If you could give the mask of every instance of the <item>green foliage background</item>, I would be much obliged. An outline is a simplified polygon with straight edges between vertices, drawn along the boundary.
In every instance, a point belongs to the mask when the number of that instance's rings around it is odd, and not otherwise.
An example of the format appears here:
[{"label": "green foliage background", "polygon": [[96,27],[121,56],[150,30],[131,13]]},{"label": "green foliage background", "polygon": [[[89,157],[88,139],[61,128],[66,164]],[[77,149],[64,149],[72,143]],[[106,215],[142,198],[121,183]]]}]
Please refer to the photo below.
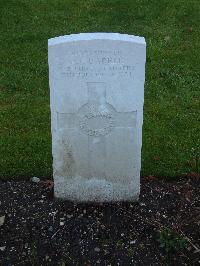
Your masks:
[{"label": "green foliage background", "polygon": [[145,96],[143,138],[142,163],[142,175],[171,176],[181,175],[196,170],[200,141],[199,137],[200,127],[200,87],[199,83],[200,73],[199,61],[200,55],[200,2],[196,0],[164,0],[160,1],[154,0],[28,0],[0,0],[0,156],[0,178],[29,178],[30,176],[51,177],[52,171],[50,119],[47,54],[47,39],[56,36],[82,32],[117,32],[145,36],[147,44],[147,54]]}]

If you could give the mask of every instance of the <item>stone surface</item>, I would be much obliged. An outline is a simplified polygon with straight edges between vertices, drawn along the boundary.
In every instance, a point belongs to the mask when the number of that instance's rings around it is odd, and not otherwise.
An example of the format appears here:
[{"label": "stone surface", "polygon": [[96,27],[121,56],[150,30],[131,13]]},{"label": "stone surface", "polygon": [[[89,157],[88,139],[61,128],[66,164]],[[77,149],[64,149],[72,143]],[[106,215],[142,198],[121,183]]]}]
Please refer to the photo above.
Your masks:
[{"label": "stone surface", "polygon": [[125,200],[134,201],[138,199],[140,188],[140,175],[141,157],[144,87],[146,46],[144,38],[135,36],[113,33],[86,33],[58,37],[49,40],[48,45],[49,76],[50,84],[52,132],[52,142],[55,197],[63,199],[78,201],[91,201],[96,202]]},{"label": "stone surface", "polygon": [[36,177],[32,177],[31,179],[30,177],[30,181],[35,183],[39,183],[40,182],[40,178]]}]

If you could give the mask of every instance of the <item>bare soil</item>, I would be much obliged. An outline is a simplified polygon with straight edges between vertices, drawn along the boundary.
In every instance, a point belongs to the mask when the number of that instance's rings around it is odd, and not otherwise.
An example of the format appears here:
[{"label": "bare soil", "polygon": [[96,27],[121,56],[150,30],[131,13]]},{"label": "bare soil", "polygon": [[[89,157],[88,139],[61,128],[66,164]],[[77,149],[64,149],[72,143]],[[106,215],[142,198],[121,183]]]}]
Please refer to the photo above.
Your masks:
[{"label": "bare soil", "polygon": [[[12,181],[8,182],[0,181],[0,265],[4,266],[19,265],[92,265],[173,265],[200,265],[200,232],[199,228],[200,222],[199,179],[194,176],[182,178],[171,181],[164,179],[157,179],[151,176],[141,179],[141,191],[139,203],[76,204],[68,201],[58,201],[53,198],[53,183],[49,181],[43,181],[36,183],[25,181],[16,182]],[[164,230],[169,230],[187,243],[184,247],[176,248],[174,243],[170,241],[171,249],[167,251],[166,246],[160,247],[159,237]]]}]

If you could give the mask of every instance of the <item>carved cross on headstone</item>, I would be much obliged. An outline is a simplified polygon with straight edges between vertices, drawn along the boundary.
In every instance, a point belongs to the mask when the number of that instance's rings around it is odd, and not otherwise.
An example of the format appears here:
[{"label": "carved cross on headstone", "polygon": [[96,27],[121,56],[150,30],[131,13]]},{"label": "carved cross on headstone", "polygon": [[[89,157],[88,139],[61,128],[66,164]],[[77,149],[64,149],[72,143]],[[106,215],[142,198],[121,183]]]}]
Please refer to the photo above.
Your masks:
[{"label": "carved cross on headstone", "polygon": [[78,130],[83,134],[86,134],[88,137],[88,152],[89,156],[88,160],[90,175],[90,177],[106,178],[105,168],[106,156],[106,137],[111,134],[115,129],[120,128],[130,128],[135,126],[136,122],[136,111],[128,112],[117,112],[113,106],[107,102],[106,95],[106,88],[107,84],[103,82],[87,82],[88,94],[88,103],[81,106],[77,113],[57,113],[58,117],[58,128],[62,128]]}]

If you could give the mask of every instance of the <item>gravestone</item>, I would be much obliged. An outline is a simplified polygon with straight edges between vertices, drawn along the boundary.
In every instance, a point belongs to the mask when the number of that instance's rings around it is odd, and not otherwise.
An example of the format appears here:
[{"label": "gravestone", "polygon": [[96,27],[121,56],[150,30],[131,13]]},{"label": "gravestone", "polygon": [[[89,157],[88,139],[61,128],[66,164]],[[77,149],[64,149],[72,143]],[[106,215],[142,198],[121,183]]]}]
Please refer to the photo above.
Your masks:
[{"label": "gravestone", "polygon": [[113,33],[82,33],[53,38],[48,40],[48,52],[51,108],[52,140],[54,187],[55,198],[77,201],[95,202],[116,201],[136,201],[139,195],[140,187],[140,179],[143,109],[146,44],[144,38],[130,35]]}]

